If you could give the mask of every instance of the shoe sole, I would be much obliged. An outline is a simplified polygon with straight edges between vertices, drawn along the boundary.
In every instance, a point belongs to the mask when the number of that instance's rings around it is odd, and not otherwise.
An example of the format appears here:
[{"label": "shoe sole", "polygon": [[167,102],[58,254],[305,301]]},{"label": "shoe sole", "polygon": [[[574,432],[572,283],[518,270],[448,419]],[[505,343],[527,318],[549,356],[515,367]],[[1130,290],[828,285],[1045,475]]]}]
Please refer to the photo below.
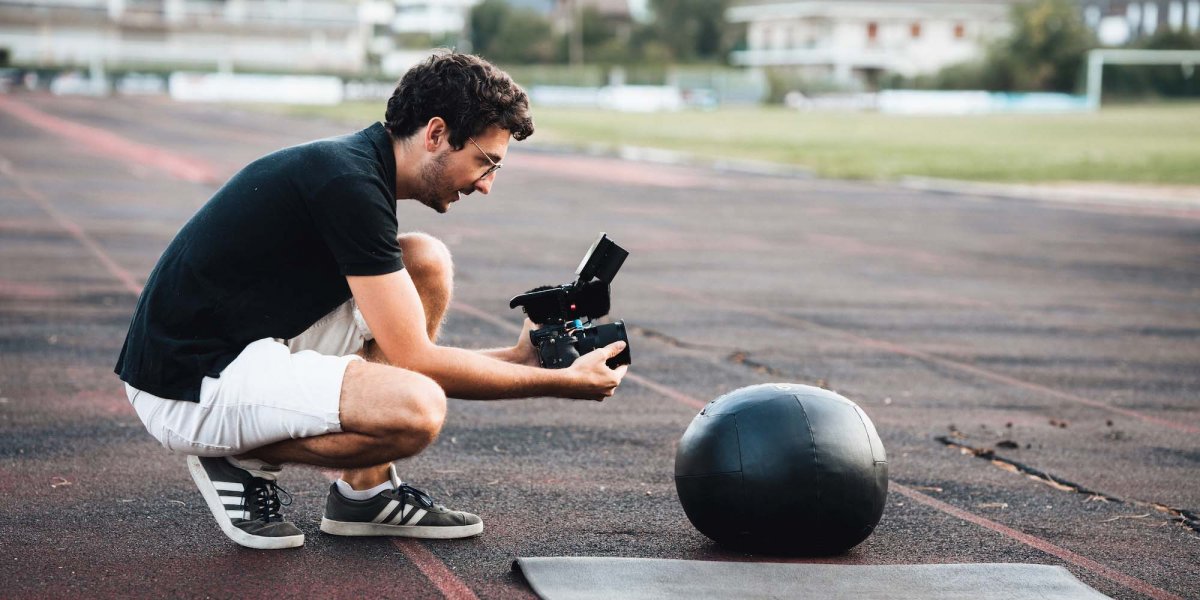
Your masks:
[{"label": "shoe sole", "polygon": [[236,527],[226,513],[226,509],[201,462],[198,457],[188,455],[187,464],[191,475],[216,521],[225,535],[238,544],[245,547],[256,549],[278,549],[298,547],[304,544],[304,535],[274,537],[254,536]]},{"label": "shoe sole", "polygon": [[455,539],[469,537],[481,534],[483,530],[483,523],[458,526],[414,526],[392,525],[377,523],[343,522],[322,518],[320,526],[321,531],[329,534],[343,536],[386,536],[428,539]]}]

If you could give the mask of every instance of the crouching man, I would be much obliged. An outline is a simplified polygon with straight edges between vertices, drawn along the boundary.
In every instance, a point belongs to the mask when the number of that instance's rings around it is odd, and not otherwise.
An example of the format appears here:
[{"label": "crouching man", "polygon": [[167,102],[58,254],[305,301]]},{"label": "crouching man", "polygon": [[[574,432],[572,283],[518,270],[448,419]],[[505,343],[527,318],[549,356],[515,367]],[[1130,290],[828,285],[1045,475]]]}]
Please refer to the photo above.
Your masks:
[{"label": "crouching man", "polygon": [[506,74],[476,56],[441,52],[407,72],[387,104],[385,120],[356,133],[283,149],[252,162],[216,192],[170,243],[146,282],[115,370],[125,383],[129,400],[151,434],[168,449],[187,455],[190,472],[223,532],[240,545],[255,548],[283,548],[303,545],[304,533],[283,518],[276,476],[286,462],[343,470],[330,489],[320,530],[334,535],[457,538],[480,534],[484,526],[477,515],[448,509],[399,478],[391,461],[418,454],[436,438],[446,415],[446,398],[499,399],[545,396],[597,400],[612,396],[628,368],[609,369],[604,362],[624,348],[621,342],[593,351],[564,370],[539,369],[526,329],[512,348],[475,351],[437,345],[437,338],[452,292],[452,265],[448,249],[431,235],[401,234],[396,200],[409,198],[442,213],[465,195],[490,192],[512,138],[523,140],[534,132],[526,94]]}]

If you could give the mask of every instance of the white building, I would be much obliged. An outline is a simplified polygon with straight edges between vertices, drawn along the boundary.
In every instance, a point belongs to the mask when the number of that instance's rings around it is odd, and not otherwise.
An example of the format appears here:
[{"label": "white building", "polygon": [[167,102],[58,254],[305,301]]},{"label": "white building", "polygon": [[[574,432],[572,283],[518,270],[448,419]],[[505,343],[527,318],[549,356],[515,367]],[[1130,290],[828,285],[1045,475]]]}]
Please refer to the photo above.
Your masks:
[{"label": "white building", "polygon": [[1200,0],[1082,0],[1084,20],[1096,33],[1101,44],[1108,46],[1119,46],[1165,31],[1181,31],[1200,32]]},{"label": "white building", "polygon": [[424,33],[433,37],[462,35],[466,30],[470,9],[481,1],[479,0],[395,0],[396,9],[392,27],[397,33]]},{"label": "white building", "polygon": [[396,32],[462,32],[468,12],[475,0],[0,0],[0,50],[15,65],[52,67],[96,65],[129,69],[158,68],[212,70],[307,72],[358,74],[372,70],[395,76],[428,52],[397,48]]},{"label": "white building", "polygon": [[988,42],[1009,32],[1009,11],[1013,0],[895,0],[761,1],[745,2],[728,9],[728,20],[747,25],[747,49],[732,53],[732,63],[744,66],[790,68],[808,77],[828,80],[844,86],[873,82],[880,73],[895,73],[908,77],[936,72],[945,66],[982,57]]}]

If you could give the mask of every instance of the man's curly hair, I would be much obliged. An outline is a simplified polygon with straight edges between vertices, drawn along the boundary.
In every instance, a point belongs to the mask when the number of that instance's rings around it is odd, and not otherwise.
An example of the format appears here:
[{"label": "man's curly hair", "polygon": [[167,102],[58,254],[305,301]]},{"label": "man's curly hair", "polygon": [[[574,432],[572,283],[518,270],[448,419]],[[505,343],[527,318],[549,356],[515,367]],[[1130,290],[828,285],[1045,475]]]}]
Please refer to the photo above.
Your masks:
[{"label": "man's curly hair", "polygon": [[507,74],[479,57],[450,51],[439,51],[405,73],[388,101],[385,116],[385,126],[396,138],[406,138],[427,124],[432,117],[441,117],[446,121],[450,134],[450,146],[458,151],[466,144],[468,138],[481,134],[487,128],[494,125],[509,131],[516,140],[522,140],[533,134],[534,125],[529,113],[528,95]]}]

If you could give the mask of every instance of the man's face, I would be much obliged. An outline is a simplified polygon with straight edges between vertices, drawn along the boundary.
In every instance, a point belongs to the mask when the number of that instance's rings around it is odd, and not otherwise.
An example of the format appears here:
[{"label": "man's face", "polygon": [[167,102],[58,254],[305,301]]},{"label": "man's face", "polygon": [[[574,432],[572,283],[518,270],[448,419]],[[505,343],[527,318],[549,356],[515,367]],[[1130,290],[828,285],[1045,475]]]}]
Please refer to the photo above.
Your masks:
[{"label": "man's face", "polygon": [[453,150],[447,141],[439,146],[422,167],[420,188],[415,195],[415,199],[441,213],[445,213],[453,202],[476,191],[488,195],[497,175],[495,170],[484,176],[494,163],[501,163],[506,154],[510,136],[509,131],[496,127],[491,127],[465,144],[461,150]]}]

